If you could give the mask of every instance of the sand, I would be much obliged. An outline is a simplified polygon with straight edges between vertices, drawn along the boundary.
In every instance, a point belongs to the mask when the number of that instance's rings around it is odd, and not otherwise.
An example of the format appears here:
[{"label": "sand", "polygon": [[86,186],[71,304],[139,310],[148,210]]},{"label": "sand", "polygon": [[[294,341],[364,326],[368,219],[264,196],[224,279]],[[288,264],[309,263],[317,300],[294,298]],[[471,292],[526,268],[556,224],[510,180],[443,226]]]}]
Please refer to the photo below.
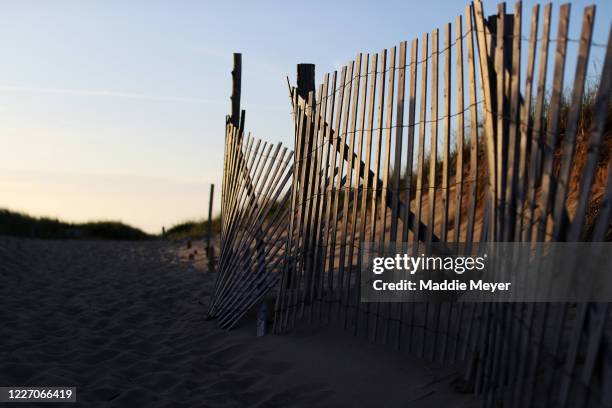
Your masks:
[{"label": "sand", "polygon": [[[455,371],[404,355],[330,327],[302,327],[287,335],[256,337],[254,319],[248,318],[234,331],[222,331],[206,318],[206,307],[216,274],[206,271],[202,248],[197,245],[188,252],[183,243],[156,242],[54,241],[0,238],[0,319],[3,325],[0,340],[0,386],[76,386],[78,403],[66,406],[192,407],[470,407],[479,405],[475,396],[455,392],[451,383],[456,379]],[[197,250],[193,260],[188,257]]]}]

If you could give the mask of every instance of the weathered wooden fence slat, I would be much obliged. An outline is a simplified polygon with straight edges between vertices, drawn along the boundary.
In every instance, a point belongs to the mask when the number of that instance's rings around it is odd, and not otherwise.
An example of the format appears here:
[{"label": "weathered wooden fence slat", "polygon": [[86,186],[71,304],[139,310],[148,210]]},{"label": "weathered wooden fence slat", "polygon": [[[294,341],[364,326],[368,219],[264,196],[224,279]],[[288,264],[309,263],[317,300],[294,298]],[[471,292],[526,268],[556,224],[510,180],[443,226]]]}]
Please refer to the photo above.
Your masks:
[{"label": "weathered wooden fence slat", "polygon": [[[339,262],[338,273],[339,285],[338,289],[339,293],[338,318],[340,319],[343,311],[344,313],[344,321],[346,325],[348,311],[346,307],[349,297],[350,278],[345,282],[346,259],[347,243],[347,236],[352,219],[350,209],[351,202],[356,202],[351,189],[353,176],[354,155],[350,154],[347,161],[346,178],[345,187],[343,190],[343,204],[342,211],[343,221],[340,233]],[[352,81],[352,102],[350,122],[348,133],[349,143],[348,141],[349,152],[355,151],[355,144],[359,95],[359,91],[361,75],[362,55],[359,54],[354,63],[354,75]],[[352,258],[347,261],[352,264]]]},{"label": "weathered wooden fence slat", "polygon": [[[377,82],[378,54],[373,54],[372,59],[370,77],[368,112],[367,126],[365,146],[366,147],[365,160],[365,165],[366,169],[370,169],[371,161],[374,120],[376,105],[376,90]],[[370,194],[374,195],[374,191],[370,187],[370,172],[365,170],[364,174],[363,189],[361,200],[361,210],[359,236],[362,241],[366,241],[366,232],[368,203]],[[369,314],[369,304],[361,316],[356,312],[356,319],[354,329],[355,336],[359,333],[360,327],[364,325],[366,336],[367,336]],[[356,291],[358,297],[360,292],[361,276],[360,271],[357,272]],[[359,269],[362,267],[361,262],[361,254],[359,254]],[[360,325],[360,318],[366,322]],[[358,298],[359,302],[362,299]]]},{"label": "weathered wooden fence slat", "polygon": [[536,195],[536,191],[540,177],[543,146],[544,142],[543,137],[543,133],[544,119],[543,115],[546,92],[546,84],[549,46],[550,38],[550,25],[552,5],[547,3],[544,8],[543,30],[541,38],[541,48],[539,60],[539,71],[537,91],[534,118],[534,126],[532,134],[531,162],[529,173],[531,179],[529,186],[526,226],[523,238],[523,241],[531,241],[534,221],[535,217]]}]

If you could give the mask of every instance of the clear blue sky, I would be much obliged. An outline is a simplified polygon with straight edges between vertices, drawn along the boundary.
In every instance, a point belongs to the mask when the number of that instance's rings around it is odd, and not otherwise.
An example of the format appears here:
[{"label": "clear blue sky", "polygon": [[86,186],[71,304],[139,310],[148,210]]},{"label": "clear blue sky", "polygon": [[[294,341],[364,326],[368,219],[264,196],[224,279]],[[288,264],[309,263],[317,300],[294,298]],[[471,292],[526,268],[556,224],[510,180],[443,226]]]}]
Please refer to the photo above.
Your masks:
[{"label": "clear blue sky", "polygon": [[[232,52],[243,52],[243,106],[247,111],[247,128],[260,138],[291,143],[293,135],[285,76],[294,79],[296,62],[315,62],[318,76],[341,66],[360,52],[375,52],[439,27],[464,12],[464,1],[352,1],[270,2],[74,0],[70,1],[0,1],[0,200],[0,206],[40,215],[58,216],[69,220],[118,219],[154,233],[181,220],[204,217],[207,206],[209,183],[219,184],[221,177],[225,114],[229,112]],[[606,43],[612,8],[611,1],[598,1],[594,41]],[[576,39],[583,7],[593,2],[573,1],[570,33]],[[496,1],[485,1],[485,9],[488,15],[496,11]],[[527,22],[533,1],[523,2]]]}]

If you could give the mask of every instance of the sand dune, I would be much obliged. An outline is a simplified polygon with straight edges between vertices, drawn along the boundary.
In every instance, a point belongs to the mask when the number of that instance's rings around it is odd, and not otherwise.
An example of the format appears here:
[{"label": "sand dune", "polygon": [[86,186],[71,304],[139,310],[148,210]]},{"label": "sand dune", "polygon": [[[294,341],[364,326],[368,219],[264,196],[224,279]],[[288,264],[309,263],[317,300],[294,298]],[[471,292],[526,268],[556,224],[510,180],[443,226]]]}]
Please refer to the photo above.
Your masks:
[{"label": "sand dune", "polygon": [[214,322],[206,320],[206,306],[215,275],[204,270],[200,250],[192,261],[185,253],[183,244],[154,242],[48,241],[0,238],[0,317],[3,329],[0,338],[0,386],[76,386],[79,406],[174,407],[403,407],[476,406],[475,397],[454,392],[450,383],[456,378],[452,369],[439,367],[369,343],[348,333],[327,328],[303,328],[289,335],[254,337],[254,321],[246,320],[239,329],[228,332],[217,329]]}]

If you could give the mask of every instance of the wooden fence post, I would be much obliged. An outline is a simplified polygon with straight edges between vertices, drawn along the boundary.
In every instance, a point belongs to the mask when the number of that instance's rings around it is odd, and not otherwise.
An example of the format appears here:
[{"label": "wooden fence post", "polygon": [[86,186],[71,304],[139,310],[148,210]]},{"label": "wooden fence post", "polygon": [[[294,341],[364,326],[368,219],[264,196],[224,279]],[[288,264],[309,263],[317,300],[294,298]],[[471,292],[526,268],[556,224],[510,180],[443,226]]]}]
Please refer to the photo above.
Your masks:
[{"label": "wooden fence post", "polygon": [[207,231],[206,238],[206,251],[208,262],[209,271],[213,271],[213,273],[215,269],[214,260],[214,248],[211,244],[212,230],[212,215],[214,192],[214,184],[211,184],[210,189],[209,203],[208,214]]},{"label": "wooden fence post", "polygon": [[[315,93],[315,65],[310,63],[301,63],[297,65],[297,74],[296,78],[297,88],[296,90],[298,95],[302,97],[304,101],[308,101],[309,93],[311,92]],[[310,152],[312,147],[313,146],[309,145],[305,147],[305,152]],[[309,168],[309,161],[306,161],[306,174],[308,174]],[[305,122],[301,125],[305,126]],[[306,111],[305,113],[310,114],[310,113]],[[298,175],[300,169],[298,169]],[[296,143],[298,142],[296,138]]]},{"label": "wooden fence post", "polygon": [[298,95],[302,97],[305,101],[308,100],[308,93],[312,91],[313,93],[315,90],[315,65],[311,63],[301,63],[297,65],[297,75],[296,79],[297,87],[297,91]]},{"label": "wooden fence post", "polygon": [[242,62],[241,53],[234,53],[233,56],[234,61],[233,64],[232,76],[231,115],[230,120],[233,125],[238,128],[240,125],[240,108],[241,86],[241,74]]}]

